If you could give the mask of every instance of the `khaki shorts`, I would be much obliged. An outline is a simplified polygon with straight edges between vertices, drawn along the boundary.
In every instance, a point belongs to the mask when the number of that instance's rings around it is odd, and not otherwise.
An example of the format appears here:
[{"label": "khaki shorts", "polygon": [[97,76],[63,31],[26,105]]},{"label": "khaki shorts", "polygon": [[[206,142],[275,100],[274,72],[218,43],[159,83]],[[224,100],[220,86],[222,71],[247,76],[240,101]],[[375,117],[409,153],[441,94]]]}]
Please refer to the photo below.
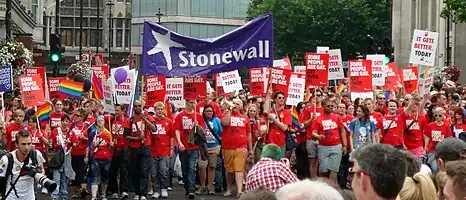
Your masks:
[{"label": "khaki shorts", "polygon": [[247,157],[247,149],[243,148],[239,149],[223,149],[222,152],[224,160],[224,165],[226,172],[230,173],[239,172],[244,172],[245,170],[246,163]]},{"label": "khaki shorts", "polygon": [[216,164],[218,156],[220,152],[220,148],[219,146],[215,146],[217,147],[208,148],[208,151],[207,160],[203,160],[199,159],[198,163],[200,168],[206,168],[207,166],[211,168],[216,168]]}]

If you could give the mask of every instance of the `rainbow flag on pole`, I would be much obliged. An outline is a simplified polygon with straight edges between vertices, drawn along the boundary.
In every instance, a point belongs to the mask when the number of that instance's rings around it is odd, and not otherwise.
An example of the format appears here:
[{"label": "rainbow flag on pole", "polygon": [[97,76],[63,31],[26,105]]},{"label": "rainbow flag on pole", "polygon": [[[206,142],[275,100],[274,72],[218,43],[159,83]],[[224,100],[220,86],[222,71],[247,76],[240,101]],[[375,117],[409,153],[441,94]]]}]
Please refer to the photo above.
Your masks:
[{"label": "rainbow flag on pole", "polygon": [[60,92],[73,97],[78,97],[82,96],[83,89],[84,83],[77,82],[70,80],[65,80],[61,82],[60,83],[59,88],[59,92]]},{"label": "rainbow flag on pole", "polygon": [[292,121],[292,125],[296,127],[299,131],[301,127],[301,124],[299,120],[299,115],[296,109],[297,108],[293,106],[291,110]]},{"label": "rainbow flag on pole", "polygon": [[36,117],[41,121],[48,121],[50,119],[50,115],[52,108],[53,107],[49,104],[47,103],[43,105],[39,106],[35,114]]},{"label": "rainbow flag on pole", "polygon": [[92,88],[94,95],[97,100],[103,100],[103,88],[101,79],[98,78],[95,73],[92,73],[92,81],[91,79],[92,84]]}]

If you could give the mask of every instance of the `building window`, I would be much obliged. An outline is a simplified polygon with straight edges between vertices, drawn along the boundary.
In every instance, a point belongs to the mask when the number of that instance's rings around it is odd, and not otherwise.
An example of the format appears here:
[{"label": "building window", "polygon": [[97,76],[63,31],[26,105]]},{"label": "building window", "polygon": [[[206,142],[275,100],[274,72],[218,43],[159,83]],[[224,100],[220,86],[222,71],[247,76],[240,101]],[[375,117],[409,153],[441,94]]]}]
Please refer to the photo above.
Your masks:
[{"label": "building window", "polygon": [[80,38],[81,36],[82,38],[82,43],[81,43],[83,47],[87,46],[87,42],[86,44],[87,38],[87,30],[83,30],[82,33],[82,37],[80,34],[80,33],[79,29],[76,29],[75,32],[75,42],[76,46],[79,46]]},{"label": "building window", "polygon": [[90,40],[89,42],[91,47],[96,47],[97,45],[97,30],[93,29],[91,29],[90,32]]},{"label": "building window", "polygon": [[61,23],[60,26],[65,27],[73,27],[73,18],[66,17],[62,17],[61,19]]},{"label": "building window", "polygon": [[73,35],[72,29],[66,29],[62,28],[61,31],[61,41],[63,45],[68,46],[73,46],[73,39],[72,41],[73,36],[72,33]]},{"label": "building window", "polygon": [[125,22],[125,28],[127,28],[127,29],[131,27],[131,19],[126,19]]},{"label": "building window", "polygon": [[91,0],[91,7],[97,7],[98,0]]},{"label": "building window", "polygon": [[115,28],[123,28],[123,20],[125,19],[116,19],[116,25],[117,27]]},{"label": "building window", "polygon": [[65,7],[73,7],[73,0],[66,0],[62,1],[61,5]]},{"label": "building window", "polygon": [[123,0],[117,0],[117,2],[123,2]]},{"label": "building window", "polygon": [[91,18],[90,21],[91,27],[95,27],[93,28],[97,27],[97,22],[101,22],[99,24],[99,28],[102,28],[102,19],[95,20],[97,19],[95,18]]},{"label": "building window", "polygon": [[88,27],[88,18],[84,18],[80,19],[81,18],[75,18],[75,23],[76,23],[75,25],[76,27],[80,27],[81,26],[80,23],[82,20],[82,25],[84,27]]},{"label": "building window", "polygon": [[123,40],[122,33],[123,33],[122,30],[117,30],[116,35],[116,47],[120,47],[121,49],[122,45],[122,38]]},{"label": "building window", "polygon": [[126,48],[130,48],[130,37],[131,39],[130,35],[131,37],[130,33],[130,29],[128,27],[125,32],[125,36],[124,40],[125,42],[125,46]]}]

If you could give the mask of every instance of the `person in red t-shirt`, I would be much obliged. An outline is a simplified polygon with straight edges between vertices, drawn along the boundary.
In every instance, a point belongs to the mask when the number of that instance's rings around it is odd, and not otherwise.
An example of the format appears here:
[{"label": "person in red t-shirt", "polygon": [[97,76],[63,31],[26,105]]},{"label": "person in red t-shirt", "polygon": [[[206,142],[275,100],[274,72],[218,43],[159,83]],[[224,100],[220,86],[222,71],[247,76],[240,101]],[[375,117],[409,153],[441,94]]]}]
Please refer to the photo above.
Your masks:
[{"label": "person in red t-shirt", "polygon": [[214,112],[220,114],[221,112],[220,105],[215,102],[211,100],[212,96],[213,95],[206,95],[206,99],[205,97],[204,101],[199,102],[196,106],[196,112],[203,113],[203,109],[205,106],[206,105],[210,105],[214,108]]},{"label": "person in red t-shirt", "polygon": [[311,126],[315,118],[322,115],[323,111],[322,106],[322,93],[319,89],[312,94],[311,101],[312,103],[312,99],[315,99],[315,104],[312,104],[303,111],[303,127],[306,128],[306,148],[310,165],[309,166],[309,173],[312,178],[317,178],[318,164],[317,155],[318,143],[316,139],[312,135],[312,128]]},{"label": "person in red t-shirt", "polygon": [[84,195],[89,193],[87,190],[87,185],[84,178],[85,176],[85,167],[88,160],[88,137],[91,128],[85,124],[84,119],[87,118],[88,112],[84,108],[80,108],[75,112],[74,119],[75,120],[70,126],[70,139],[73,144],[73,148],[71,149],[72,163],[73,171],[77,172],[76,173],[76,177],[72,185],[79,188],[80,185],[79,194]]},{"label": "person in red t-shirt", "polygon": [[154,120],[151,116],[145,116],[143,112],[142,101],[136,100],[133,105],[133,109],[134,115],[130,121],[131,133],[125,137],[129,142],[131,161],[132,166],[130,170],[130,173],[132,177],[136,196],[142,198],[147,196],[148,190],[148,181],[150,170],[150,160],[151,132],[157,131],[156,126],[153,124]]},{"label": "person in red t-shirt", "polygon": [[111,148],[113,146],[112,137],[111,133],[105,128],[105,120],[103,116],[100,115],[96,117],[96,132],[92,142],[92,150],[93,156],[91,168],[92,173],[92,177],[91,192],[92,199],[97,199],[97,193],[99,185],[101,185],[101,199],[105,199],[106,194],[107,190],[108,181],[108,177],[110,169],[112,155]]},{"label": "person in red t-shirt", "polygon": [[398,104],[395,100],[391,100],[387,103],[388,109],[388,113],[384,117],[380,118],[376,125],[378,134],[380,138],[380,143],[387,144],[399,149],[406,149],[404,142],[403,132],[404,128],[404,120],[401,116],[396,114],[398,108]]},{"label": "person in red t-shirt", "polygon": [[[349,126],[351,122],[354,118],[352,114],[347,114],[347,108],[346,104],[342,103],[339,103],[337,107],[337,112],[341,118],[345,131],[347,138],[347,140],[348,148],[351,149],[350,134],[349,130]],[[350,166],[349,155],[349,153],[342,155],[342,158],[340,166],[340,170],[338,174],[338,182],[341,188],[346,188],[347,184],[348,171]]]},{"label": "person in red t-shirt", "polygon": [[[50,150],[63,150],[67,158],[64,159],[69,159],[69,151],[72,147],[72,144],[70,140],[70,132],[69,127],[70,117],[67,113],[61,117],[61,121],[60,126],[52,130],[50,138],[52,146]],[[52,199],[68,198],[68,190],[69,180],[74,177],[68,177],[64,169],[65,163],[59,168],[55,168],[51,169],[52,173],[53,179],[57,184],[57,190],[51,192]],[[80,166],[83,168],[85,166]]]},{"label": "person in red t-shirt", "polygon": [[439,143],[446,138],[453,137],[452,132],[449,124],[445,122],[444,117],[446,112],[443,108],[439,107],[434,110],[435,121],[428,124],[424,132],[425,137],[424,138],[424,148],[427,154],[428,164],[434,173],[438,171],[438,165],[436,161],[436,153],[435,149],[438,143]]},{"label": "person in red t-shirt", "polygon": [[[130,160],[128,147],[129,143],[125,138],[125,135],[129,135],[131,131],[130,126],[130,120],[125,115],[127,109],[123,109],[121,105],[115,103],[115,116],[110,119],[112,136],[114,146],[113,147],[113,155],[109,178],[109,182],[108,189],[113,195],[111,196],[118,196],[118,192],[121,192],[121,198],[128,198],[129,181],[129,177],[128,172],[129,172]],[[120,180],[117,182],[118,174]]]},{"label": "person in red t-shirt", "polygon": [[61,122],[61,118],[65,113],[63,110],[63,102],[60,100],[56,100],[54,104],[54,113],[53,111],[50,115],[50,119],[48,125],[48,129],[51,131],[56,128],[59,127]]},{"label": "person in red t-shirt", "polygon": [[404,120],[403,128],[403,133],[405,148],[419,158],[421,157],[424,151],[423,144],[423,131],[428,123],[426,117],[420,113],[420,108],[424,107],[424,105],[427,100],[426,95],[421,104],[419,103],[420,99],[417,95],[414,95],[408,103],[406,108],[402,109],[400,116]]},{"label": "person in red t-shirt", "polygon": [[38,130],[37,117],[34,115],[29,118],[29,122],[28,123],[31,130],[32,142],[34,146],[34,148],[42,153],[42,155],[47,155],[46,153],[46,149],[49,143],[48,138],[47,140],[48,136],[44,129]]},{"label": "person in red t-shirt", "polygon": [[466,117],[464,114],[463,108],[457,108],[454,113],[453,118],[453,122],[452,124],[454,137],[459,137],[461,133],[462,133],[466,132]]},{"label": "person in red t-shirt", "polygon": [[285,140],[286,136],[286,132],[292,124],[291,111],[285,109],[285,96],[283,92],[279,91],[273,95],[274,102],[273,106],[271,103],[273,91],[272,88],[270,88],[264,104],[264,113],[268,115],[269,123],[270,123],[267,143],[275,144],[282,148],[282,157],[285,156],[286,150],[286,146],[285,148],[286,142]]},{"label": "person in red t-shirt", "polygon": [[332,113],[335,102],[328,100],[324,100],[322,104],[324,111],[323,115],[316,118],[312,124],[312,135],[319,140],[318,153],[319,169],[319,173],[322,175],[329,172],[328,178],[336,182],[337,176],[339,170],[342,154],[347,154],[347,141],[346,132],[342,122],[341,117]]},{"label": "person in red t-shirt", "polygon": [[16,140],[16,134],[22,130],[22,129],[26,129],[27,130],[31,133],[31,131],[30,127],[24,125],[23,121],[24,121],[25,114],[23,110],[18,109],[14,111],[13,117],[15,121],[15,122],[8,125],[5,129],[6,130],[5,134],[5,138],[7,145],[6,151],[12,151],[16,149],[15,145],[14,144]]},{"label": "person in red t-shirt", "polygon": [[226,171],[227,190],[223,196],[230,196],[231,194],[233,181],[236,180],[237,190],[238,192],[237,197],[241,196],[242,192],[244,172],[246,166],[246,162],[249,151],[251,155],[253,154],[252,145],[251,127],[249,118],[245,115],[240,113],[243,108],[243,101],[239,99],[233,99],[232,101],[235,106],[231,108],[221,120],[223,128],[222,141],[222,152],[224,159],[225,173]]},{"label": "person in red t-shirt", "polygon": [[154,104],[155,112],[155,116],[154,123],[157,128],[157,131],[153,132],[151,137],[152,141],[152,145],[157,148],[151,148],[152,168],[150,173],[152,184],[152,188],[153,193],[152,197],[157,199],[160,197],[164,198],[168,198],[169,176],[169,164],[170,158],[174,153],[174,133],[173,124],[172,120],[164,116],[164,105],[161,101]]},{"label": "person in red t-shirt", "polygon": [[[264,142],[264,137],[267,131],[267,122],[266,118],[260,116],[259,114],[259,110],[256,104],[250,104],[247,113],[250,120],[250,124],[252,125],[252,135],[251,133],[252,138],[252,142],[254,150],[254,158],[256,164],[260,159],[261,151],[261,147]],[[260,148],[256,148],[260,146]]]}]

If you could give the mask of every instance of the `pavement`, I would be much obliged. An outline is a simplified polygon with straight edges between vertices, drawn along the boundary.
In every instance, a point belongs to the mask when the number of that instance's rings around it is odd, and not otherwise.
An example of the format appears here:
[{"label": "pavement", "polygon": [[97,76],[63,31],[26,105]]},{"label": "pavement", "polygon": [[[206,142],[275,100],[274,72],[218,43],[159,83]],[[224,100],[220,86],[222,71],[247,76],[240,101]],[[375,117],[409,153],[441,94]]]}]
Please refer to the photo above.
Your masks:
[{"label": "pavement", "polygon": [[[231,197],[224,197],[222,192],[215,195],[197,195],[194,199],[201,200],[231,200],[235,199],[236,194],[236,190],[234,189],[233,188],[233,193]],[[172,184],[174,185],[173,191],[169,191],[169,195],[168,200],[173,199],[173,200],[186,199],[184,190],[183,185],[180,185],[177,183]],[[40,190],[37,190],[37,200],[49,200],[51,199],[50,194],[48,195],[40,194]],[[128,200],[133,200],[134,198],[134,193],[129,193],[129,198],[126,199]],[[90,200],[91,198],[92,197],[88,196],[84,199],[86,200]],[[69,194],[69,199],[71,200],[73,194]],[[110,196],[108,195],[106,199],[111,200]],[[150,197],[147,199],[151,199]]]}]

